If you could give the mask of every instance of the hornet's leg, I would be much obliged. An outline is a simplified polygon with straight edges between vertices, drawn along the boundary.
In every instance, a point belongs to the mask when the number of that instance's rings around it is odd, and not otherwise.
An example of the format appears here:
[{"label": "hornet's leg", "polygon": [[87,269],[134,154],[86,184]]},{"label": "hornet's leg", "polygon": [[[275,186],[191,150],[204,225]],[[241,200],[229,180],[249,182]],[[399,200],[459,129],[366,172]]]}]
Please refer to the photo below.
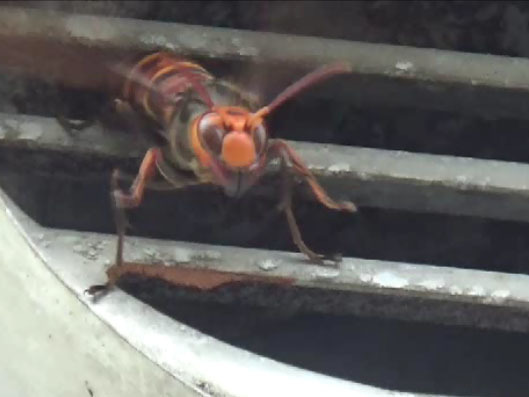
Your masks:
[{"label": "hornet's leg", "polygon": [[306,255],[309,259],[323,265],[325,259],[329,259],[335,262],[339,261],[339,255],[328,256],[315,253],[305,244],[303,240],[292,210],[292,177],[288,165],[290,161],[292,170],[302,177],[308,182],[318,201],[330,209],[341,210],[352,212],[356,211],[355,205],[350,202],[339,203],[330,198],[318,182],[314,176],[303,163],[293,150],[285,142],[278,140],[274,140],[271,144],[270,148],[271,152],[271,157],[279,157],[281,164],[281,170],[283,178],[283,192],[280,207],[285,213],[294,242],[302,253]]},{"label": "hornet's leg", "polygon": [[328,195],[321,185],[292,148],[285,142],[280,140],[274,140],[271,144],[271,149],[273,154],[278,153],[280,157],[291,163],[292,167],[297,174],[305,179],[305,180],[309,185],[315,196],[320,203],[331,209],[352,212],[356,212],[357,209],[354,203],[348,201],[342,202],[337,202],[328,196]]},{"label": "hornet's leg", "polygon": [[[158,148],[150,148],[146,154],[142,162],[138,173],[128,193],[124,193],[118,186],[118,181],[121,177],[117,169],[114,171],[111,178],[112,200],[118,237],[115,265],[119,266],[123,264],[123,242],[127,225],[127,221],[125,215],[125,209],[138,207],[141,203],[143,198],[145,188],[149,188],[153,178],[157,169],[173,189],[181,188],[198,183],[196,180],[172,170],[165,162]],[[112,279],[103,285],[96,285],[88,288],[86,292],[91,295],[102,292],[103,293],[109,290],[113,285],[116,280]],[[170,186],[164,186],[164,191]]]},{"label": "hornet's leg", "polygon": [[[146,154],[142,162],[138,173],[128,193],[124,193],[118,186],[119,173],[118,169],[114,171],[111,178],[112,200],[112,204],[114,209],[115,221],[118,237],[115,265],[119,266],[123,264],[123,243],[127,222],[125,214],[125,209],[137,207],[141,203],[146,185],[153,177],[156,169],[157,159],[160,155],[159,149],[155,148],[150,148]],[[104,285],[95,285],[87,289],[87,293],[91,295],[108,290],[112,286],[110,282]]]},{"label": "hornet's leg", "polygon": [[286,161],[281,157],[282,190],[282,192],[279,207],[285,214],[292,237],[294,242],[300,251],[304,254],[311,260],[320,263],[322,262],[322,255],[316,253],[307,246],[303,240],[292,209],[292,177],[287,167]]}]

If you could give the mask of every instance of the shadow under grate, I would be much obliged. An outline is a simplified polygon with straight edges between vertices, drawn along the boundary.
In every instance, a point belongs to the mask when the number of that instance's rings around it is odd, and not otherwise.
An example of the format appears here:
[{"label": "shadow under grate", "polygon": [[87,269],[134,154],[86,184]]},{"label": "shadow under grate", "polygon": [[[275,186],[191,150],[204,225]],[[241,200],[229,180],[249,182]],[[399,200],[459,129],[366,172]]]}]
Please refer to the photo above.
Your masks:
[{"label": "shadow under grate", "polygon": [[[226,342],[261,355],[320,373],[394,390],[462,396],[500,397],[507,395],[524,397],[529,384],[525,369],[529,363],[529,347],[526,335],[510,332],[483,330],[458,326],[447,326],[374,318],[339,315],[341,307],[330,308],[338,301],[343,305],[344,299],[331,292],[245,284],[222,287],[209,292],[171,286],[161,281],[127,276],[119,282],[121,288],[177,320]],[[370,297],[349,293],[348,300],[352,305],[370,305],[375,315],[385,311],[390,312],[394,306],[408,306],[407,311],[421,310],[417,300],[394,297]],[[460,316],[481,316],[484,321],[514,321],[507,312],[492,317],[485,308],[481,314],[475,310],[440,302],[447,312],[457,310]],[[519,319],[527,317],[520,312]],[[267,306],[260,304],[265,301],[269,302]]]}]

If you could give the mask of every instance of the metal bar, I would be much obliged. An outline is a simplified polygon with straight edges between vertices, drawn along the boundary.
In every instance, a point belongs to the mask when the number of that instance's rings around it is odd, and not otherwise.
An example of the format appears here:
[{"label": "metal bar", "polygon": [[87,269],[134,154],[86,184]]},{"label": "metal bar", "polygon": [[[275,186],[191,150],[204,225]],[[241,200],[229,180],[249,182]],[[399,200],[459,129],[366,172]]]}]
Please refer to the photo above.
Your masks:
[{"label": "metal bar", "polygon": [[[290,307],[343,314],[379,315],[384,317],[518,331],[529,331],[529,276],[461,269],[450,269],[434,266],[352,258],[345,258],[338,269],[330,269],[304,263],[301,254],[138,238],[130,236],[126,238],[125,255],[126,262],[150,265],[164,264],[167,272],[174,266],[176,271],[171,280],[175,285],[190,286],[189,275],[181,269],[200,271],[207,277],[208,273],[233,275],[233,282],[260,279],[266,284],[288,285],[291,294],[281,299],[281,294],[244,294],[245,302],[274,307]],[[82,298],[82,292],[87,286],[105,282],[104,270],[109,268],[114,257],[114,245],[109,243],[108,235],[41,228],[17,208],[3,193],[2,200],[8,212],[20,225],[39,254],[53,271]],[[197,287],[205,290],[231,283],[227,278],[208,286],[195,281]],[[240,299],[236,293],[226,295],[224,291],[219,299],[231,302]],[[326,294],[326,299],[318,299],[318,292]],[[304,293],[296,288],[309,288]],[[98,305],[93,305],[93,310],[98,313]],[[70,266],[73,262],[80,266]],[[310,291],[316,295],[312,299]]]},{"label": "metal bar", "polygon": [[[352,200],[362,206],[473,216],[505,220],[529,222],[529,165],[516,163],[382,150],[295,142],[290,142],[311,169],[336,196]],[[140,145],[126,133],[118,131],[104,131],[97,125],[89,128],[74,138],[66,133],[55,119],[31,116],[0,114],[0,147],[32,148],[42,152],[49,150],[65,153],[81,153],[125,159],[130,158],[140,159],[147,148]],[[261,192],[267,192],[264,185]]]},{"label": "metal bar", "polygon": [[246,78],[251,86],[257,76],[267,84],[261,87],[265,94],[274,93],[302,69],[337,60],[350,61],[355,73],[331,94],[364,105],[368,103],[429,108],[493,117],[511,117],[527,119],[529,114],[529,60],[524,59],[417,48],[255,32],[92,16],[69,14],[3,7],[0,16],[0,67],[41,78],[57,80],[75,87],[97,89],[107,88],[112,82],[105,71],[108,62],[118,59],[126,52],[165,49],[203,60],[223,64],[244,64],[248,74]]},{"label": "metal bar", "polygon": [[[3,351],[12,352],[7,374],[15,374],[14,379],[32,379],[21,387],[18,383],[11,391],[20,395],[61,396],[108,393],[123,395],[159,396],[161,391],[167,395],[199,396],[229,396],[234,397],[282,395],[291,391],[306,396],[322,395],[376,397],[421,396],[420,394],[395,392],[338,379],[297,368],[244,351],[200,333],[163,315],[150,307],[117,290],[96,304],[82,292],[91,283],[100,282],[106,262],[112,259],[108,236],[44,229],[25,216],[0,190],[0,245],[0,271],[2,279],[11,281],[0,290],[1,302],[16,302],[15,306],[0,307],[2,318],[9,322],[8,336],[0,341]],[[182,245],[182,254],[205,260],[214,254],[197,245],[192,251]],[[42,367],[40,359],[54,357],[54,365]],[[27,332],[34,329],[35,321],[39,322],[39,332],[31,331],[31,344],[26,337]],[[54,341],[68,340],[67,349],[60,349]],[[116,362],[119,362],[120,381],[116,383]],[[140,251],[148,247],[142,241]],[[3,359],[0,369],[7,363]]]}]

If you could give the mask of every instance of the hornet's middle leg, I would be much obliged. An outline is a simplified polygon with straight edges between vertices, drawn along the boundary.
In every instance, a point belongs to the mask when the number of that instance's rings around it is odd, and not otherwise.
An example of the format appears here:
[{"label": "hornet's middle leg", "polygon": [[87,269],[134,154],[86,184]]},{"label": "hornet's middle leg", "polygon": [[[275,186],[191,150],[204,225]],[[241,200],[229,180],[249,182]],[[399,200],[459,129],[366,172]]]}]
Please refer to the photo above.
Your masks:
[{"label": "hornet's middle leg", "polygon": [[[291,234],[294,242],[301,252],[306,255],[309,259],[320,264],[324,264],[324,260],[328,259],[336,263],[339,259],[339,255],[322,255],[315,252],[308,247],[303,240],[292,210],[292,180],[291,169],[297,174],[303,177],[309,185],[319,202],[331,209],[352,212],[356,212],[356,206],[350,202],[337,202],[330,198],[314,176],[297,155],[284,141],[278,140],[274,140],[271,145],[271,157],[279,157],[281,165],[281,170],[283,181],[282,197],[280,203],[280,208],[285,213]],[[291,168],[287,165],[291,162]]]}]

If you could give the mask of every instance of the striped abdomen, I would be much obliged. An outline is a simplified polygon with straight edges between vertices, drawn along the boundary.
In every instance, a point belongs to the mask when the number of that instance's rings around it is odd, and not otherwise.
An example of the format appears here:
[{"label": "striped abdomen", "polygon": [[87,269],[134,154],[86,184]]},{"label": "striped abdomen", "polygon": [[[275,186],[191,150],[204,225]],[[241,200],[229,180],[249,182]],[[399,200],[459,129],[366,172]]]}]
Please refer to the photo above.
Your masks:
[{"label": "striped abdomen", "polygon": [[167,162],[182,170],[191,170],[202,173],[200,162],[197,162],[196,154],[192,147],[193,124],[201,115],[217,106],[241,106],[251,109],[256,108],[255,99],[234,85],[225,81],[216,79],[198,64],[185,60],[179,59],[168,53],[158,52],[144,57],[130,69],[123,87],[122,98],[139,111],[147,115],[162,127],[160,131],[167,140],[168,145],[162,148]]},{"label": "striped abdomen", "polygon": [[160,124],[165,127],[169,125],[183,98],[184,93],[190,89],[194,90],[201,100],[208,106],[212,105],[205,83],[214,79],[204,68],[195,63],[179,59],[167,53],[157,52],[141,59],[131,70],[127,77],[122,91],[123,99],[142,111]]}]

